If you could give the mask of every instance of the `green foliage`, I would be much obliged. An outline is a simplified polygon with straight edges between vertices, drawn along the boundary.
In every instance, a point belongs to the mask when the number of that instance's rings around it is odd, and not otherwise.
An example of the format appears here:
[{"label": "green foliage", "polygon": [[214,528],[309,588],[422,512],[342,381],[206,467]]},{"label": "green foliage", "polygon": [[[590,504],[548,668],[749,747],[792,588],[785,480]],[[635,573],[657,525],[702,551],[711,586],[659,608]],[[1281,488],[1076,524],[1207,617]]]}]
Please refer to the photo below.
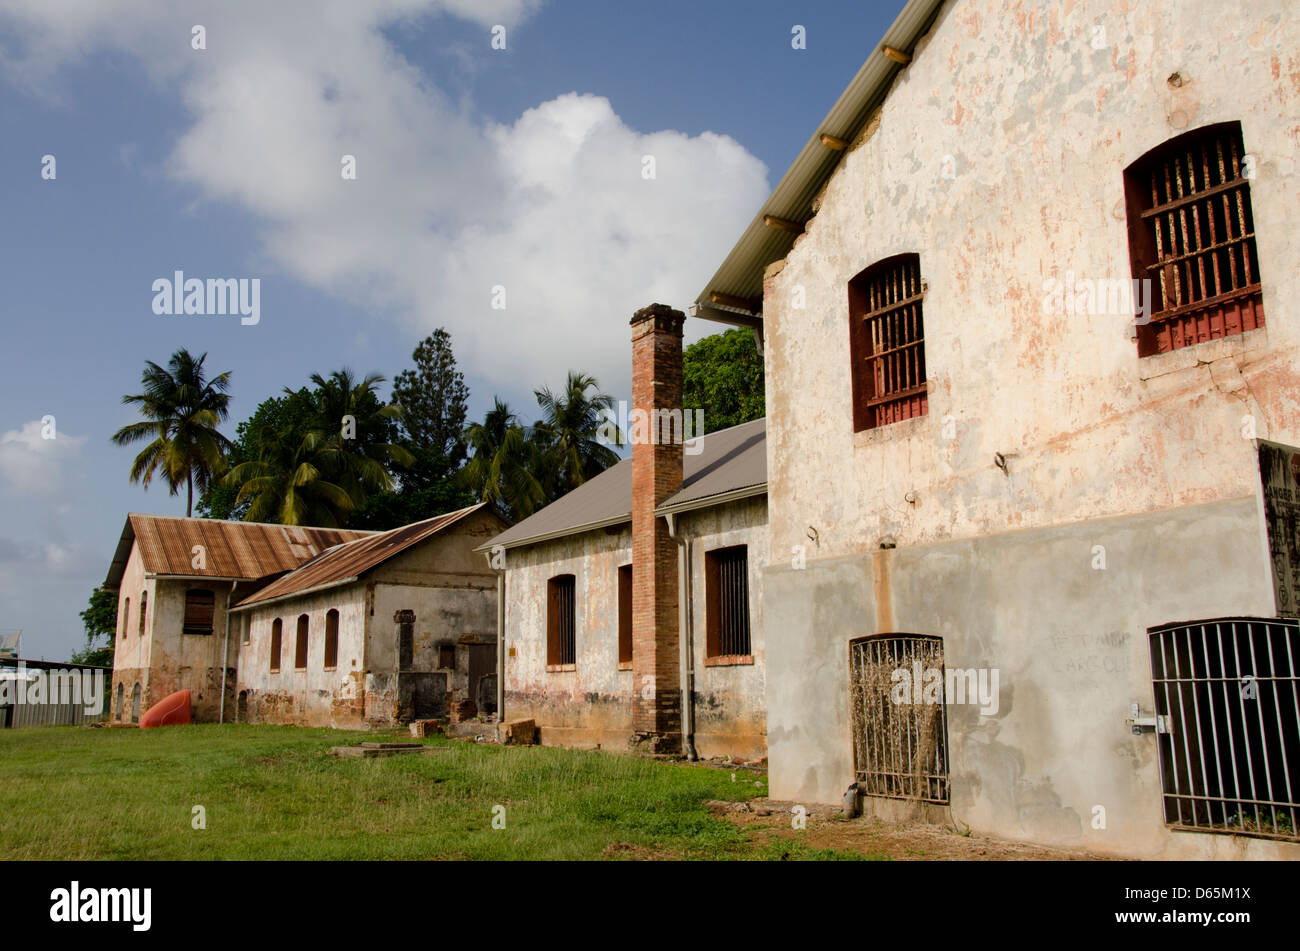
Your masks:
[{"label": "green foliage", "polygon": [[118,611],[118,593],[114,590],[100,587],[91,592],[86,610],[80,612],[86,635],[86,647],[72,654],[69,662],[102,666],[112,666]]},{"label": "green foliage", "polygon": [[167,370],[148,360],[142,376],[143,393],[122,396],[122,403],[137,405],[144,420],[121,428],[112,437],[113,443],[123,446],[151,439],[134,460],[129,476],[131,483],[140,482],[146,489],[157,475],[167,484],[171,495],[177,495],[182,484],[187,488],[187,516],[192,515],[194,486],[203,493],[227,467],[226,454],[232,443],[216,429],[228,415],[230,371],[222,373],[208,381],[204,372],[205,353],[196,359],[184,348],[171,355]]},{"label": "green foliage", "polygon": [[[534,392],[543,417],[533,426],[532,439],[539,448],[544,467],[542,481],[552,502],[619,461],[618,454],[598,438],[614,403],[613,397],[599,392],[598,382],[589,375],[570,371],[563,392],[557,395],[544,387]],[[596,393],[587,395],[594,388]]]},{"label": "green foliage", "polygon": [[377,390],[384,377],[374,374],[358,379],[345,368],[326,377],[313,373],[314,389],[286,390],[284,397],[263,402],[254,416],[239,428],[239,460],[221,481],[222,490],[235,492],[233,503],[209,506],[214,515],[221,509],[240,514],[244,520],[333,527],[348,525],[352,511],[364,506],[370,498],[395,491],[394,472],[415,462],[412,453],[396,443],[401,407],[381,403]]},{"label": "green foliage", "polygon": [[744,329],[735,329],[703,338],[686,348],[683,355],[684,406],[689,409],[703,409],[705,432],[709,433],[763,417],[765,413],[764,378],[764,365],[752,333]]},{"label": "green foliage", "polygon": [[412,356],[416,368],[401,371],[394,380],[393,398],[403,409],[402,428],[408,444],[415,448],[431,450],[447,458],[456,466],[466,457],[463,435],[467,413],[468,390],[462,373],[457,370],[450,337],[445,329],[439,328],[417,346]]},{"label": "green foliage", "polygon": [[473,424],[466,430],[465,438],[472,455],[461,472],[462,483],[477,498],[494,505],[507,517],[516,521],[526,517],[544,505],[547,500],[545,481],[548,477],[538,447],[528,436],[517,415],[500,398],[494,398],[494,408],[488,412],[483,422]]},{"label": "green foliage", "polygon": [[432,449],[412,449],[414,464],[400,475],[400,487],[395,491],[372,495],[350,514],[348,525],[355,529],[388,530],[472,505],[476,497],[457,479],[457,471],[446,457]]}]

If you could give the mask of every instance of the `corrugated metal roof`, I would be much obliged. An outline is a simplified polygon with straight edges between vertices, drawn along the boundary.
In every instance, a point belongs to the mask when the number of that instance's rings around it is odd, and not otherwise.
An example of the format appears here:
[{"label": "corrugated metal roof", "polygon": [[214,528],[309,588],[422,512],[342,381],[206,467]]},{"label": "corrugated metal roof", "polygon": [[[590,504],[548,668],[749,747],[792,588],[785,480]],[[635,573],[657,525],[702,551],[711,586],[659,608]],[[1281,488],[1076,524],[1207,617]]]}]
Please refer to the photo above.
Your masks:
[{"label": "corrugated metal roof", "polygon": [[[119,587],[133,543],[139,548],[145,571],[153,574],[228,579],[255,580],[294,569],[332,546],[376,534],[361,531],[129,513],[105,582],[107,588]],[[204,568],[193,568],[194,547],[203,546]]]},{"label": "corrugated metal roof", "polygon": [[345,543],[324,552],[312,560],[239,602],[240,608],[311,590],[328,587],[360,577],[364,572],[440,532],[470,514],[484,508],[485,502],[473,506]]},{"label": "corrugated metal roof", "polygon": [[[683,488],[662,503],[658,510],[679,510],[711,504],[709,500],[716,497],[731,497],[742,490],[753,490],[752,494],[762,494],[766,486],[765,419],[759,419],[700,437],[702,451],[696,455],[683,454]],[[499,545],[509,548],[628,522],[631,518],[632,478],[632,459],[628,457],[543,509],[497,536],[480,550]]]},{"label": "corrugated metal roof", "polygon": [[895,76],[903,67],[880,52],[885,45],[908,53],[928,29],[944,0],[908,0],[900,14],[813,134],[720,267],[697,298],[697,305],[708,310],[708,316],[715,318],[727,315],[727,308],[712,303],[711,296],[714,292],[749,300],[761,299],[764,267],[785,257],[789,252],[797,235],[764,225],[766,215],[802,223],[813,217],[812,201],[830,177],[845,153],[824,146],[819,138],[823,133],[851,142],[886,95]]}]

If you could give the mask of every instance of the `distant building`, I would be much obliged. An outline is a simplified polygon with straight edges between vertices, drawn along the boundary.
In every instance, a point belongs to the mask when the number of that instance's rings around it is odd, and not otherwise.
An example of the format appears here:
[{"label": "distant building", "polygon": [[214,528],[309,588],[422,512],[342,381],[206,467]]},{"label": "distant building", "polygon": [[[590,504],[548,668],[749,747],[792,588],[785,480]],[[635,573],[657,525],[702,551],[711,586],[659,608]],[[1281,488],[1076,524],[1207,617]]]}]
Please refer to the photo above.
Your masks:
[{"label": "distant building", "polygon": [[[481,504],[390,532],[368,532],[130,514],[105,584],[120,593],[113,676],[112,719],[133,723],[154,703],[177,690],[190,689],[195,721],[302,723],[351,727],[387,724],[473,697],[483,679],[495,673],[495,576],[479,556],[465,554],[505,525]],[[376,620],[409,612],[409,637],[398,620]]]}]

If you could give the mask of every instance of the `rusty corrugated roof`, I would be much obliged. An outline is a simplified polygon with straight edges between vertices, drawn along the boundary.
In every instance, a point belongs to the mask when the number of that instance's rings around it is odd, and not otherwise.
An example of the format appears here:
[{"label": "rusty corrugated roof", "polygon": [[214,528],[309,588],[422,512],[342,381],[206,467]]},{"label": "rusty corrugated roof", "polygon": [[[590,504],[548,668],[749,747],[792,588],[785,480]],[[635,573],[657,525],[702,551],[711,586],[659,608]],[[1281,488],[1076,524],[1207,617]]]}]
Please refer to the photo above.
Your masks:
[{"label": "rusty corrugated roof", "polygon": [[327,587],[354,579],[390,558],[435,535],[466,516],[485,507],[485,502],[381,533],[373,533],[364,538],[347,542],[329,550],[239,602],[240,608],[297,593]]},{"label": "rusty corrugated roof", "polygon": [[[255,580],[294,569],[334,546],[376,534],[363,531],[129,513],[105,583],[105,587],[118,588],[133,544],[139,547],[145,571],[152,574],[229,579]],[[203,546],[203,568],[194,568],[195,546]]]}]

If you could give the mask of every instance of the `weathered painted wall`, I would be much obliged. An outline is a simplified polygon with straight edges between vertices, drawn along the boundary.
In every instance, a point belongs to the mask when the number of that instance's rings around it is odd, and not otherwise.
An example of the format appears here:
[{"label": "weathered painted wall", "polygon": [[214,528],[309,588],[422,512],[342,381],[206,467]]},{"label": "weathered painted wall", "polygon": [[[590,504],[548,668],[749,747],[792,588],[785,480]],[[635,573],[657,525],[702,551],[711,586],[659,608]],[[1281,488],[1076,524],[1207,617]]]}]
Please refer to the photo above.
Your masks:
[{"label": "weathered painted wall", "polygon": [[[742,760],[757,760],[766,756],[766,681],[767,657],[762,619],[763,589],[761,573],[768,559],[766,498],[760,497],[687,513],[679,517],[681,534],[689,539],[691,576],[690,587],[695,706],[695,749],[702,758],[731,755]],[[713,666],[707,662],[705,557],[709,550],[737,545],[747,545],[749,606],[752,664]]]},{"label": "weathered painted wall", "polygon": [[[768,720],[773,796],[837,802],[851,778],[846,665],[848,637],[886,630],[943,635],[949,663],[1003,669],[1003,711],[987,722],[953,713],[954,814],[984,831],[1142,854],[1259,854],[1279,847],[1207,835],[1170,834],[1162,824],[1152,737],[1124,731],[1128,703],[1153,701],[1145,632],[1149,625],[1242,612],[1274,615],[1256,498],[1259,478],[1251,436],[1300,443],[1297,296],[1300,284],[1300,234],[1291,224],[1300,208],[1300,24],[1287,2],[1260,0],[1227,16],[1212,2],[1133,4],[1091,0],[1071,4],[950,2],[820,197],[819,211],[784,263],[768,269],[765,300],[771,559],[765,578],[765,628],[783,632],[769,646]],[[1244,335],[1139,360],[1127,313],[1072,317],[1044,312],[1045,281],[1053,278],[1130,279],[1122,171],[1145,152],[1188,129],[1238,119],[1257,170],[1251,186],[1267,326]],[[864,267],[899,252],[919,252],[923,280],[929,415],[864,433],[852,432],[847,284]],[[881,543],[896,543],[885,581],[872,570]],[[1090,829],[1092,806],[1108,806],[1108,831]],[[1107,570],[1091,569],[1092,545],[1106,546]]]},{"label": "weathered painted wall", "polygon": [[[367,621],[365,583],[356,583],[240,612],[234,616],[249,619],[249,641],[240,645],[236,712],[227,719],[256,723],[277,723],[358,729],[364,727],[364,644]],[[326,615],[332,609],[339,610],[338,664],[332,669],[325,668]],[[298,617],[305,613],[308,617],[308,653],[306,669],[294,668]],[[270,670],[273,621],[278,617],[282,623],[280,668],[277,673]]]},{"label": "weathered painted wall", "polygon": [[[139,610],[141,591],[149,591],[149,600],[153,601],[153,582],[145,580],[142,560],[137,549],[132,547],[118,592],[118,617],[111,691],[111,720],[131,723],[132,694],[137,683],[141,688],[140,714],[147,710],[150,685],[150,637],[139,633]],[[151,612],[146,610],[146,623]]]},{"label": "weathered painted wall", "polygon": [[[632,733],[633,670],[618,668],[618,568],[632,561],[631,525],[611,533],[601,530],[506,551],[505,674],[506,681],[505,712],[506,719],[532,718],[538,723],[540,743],[559,746],[592,745],[623,749]],[[576,661],[571,670],[548,670],[546,628],[547,580],[562,573],[575,575]]]},{"label": "weathered painted wall", "polygon": [[[853,778],[849,707],[848,641],[854,637],[894,631],[942,635],[946,668],[999,669],[998,711],[985,716],[975,704],[948,704],[952,814],[974,828],[1015,838],[1128,854],[1168,857],[1300,856],[1300,846],[1221,836],[1169,832],[1164,828],[1154,734],[1132,735],[1125,722],[1132,701],[1149,713],[1153,702],[1147,628],[1167,622],[1235,614],[1272,615],[1273,595],[1264,551],[1244,542],[1262,531],[1254,500],[1233,500],[1163,511],[810,562],[802,571],[786,565],[767,569],[765,624],[783,634],[769,644],[768,736],[772,796],[806,802],[837,802]],[[1106,829],[1093,829],[1094,806],[1106,809]],[[1092,568],[1096,545],[1106,549],[1106,568]]]},{"label": "weathered painted wall", "polygon": [[[1218,4],[1193,0],[1163,4],[1018,2],[999,5],[949,2],[868,130],[853,147],[824,191],[818,215],[764,290],[772,547],[782,562],[812,524],[820,532],[819,558],[855,554],[893,534],[899,545],[1252,495],[1251,442],[1242,438],[1243,417],[1252,416],[1260,438],[1300,443],[1300,376],[1297,371],[1300,234],[1291,223],[1300,208],[1300,21],[1284,0],[1261,0],[1224,17]],[[1069,269],[1077,278],[1130,278],[1122,172],[1134,160],[1182,130],[1240,119],[1247,151],[1258,157],[1251,187],[1268,324],[1261,331],[1139,360],[1127,315],[1065,317],[1043,313],[1044,281]],[[928,416],[854,435],[851,413],[847,284],[867,265],[904,250],[919,252],[924,281],[925,350],[930,388]],[[996,452],[1009,455],[1009,476],[992,464]],[[1105,27],[1103,49],[1091,48],[1096,26]]]},{"label": "weathered painted wall", "polygon": [[[612,533],[601,530],[506,551],[506,717],[536,719],[543,745],[596,745],[623,750],[632,734],[632,696],[638,685],[631,669],[620,669],[618,661],[618,568],[632,561],[630,525]],[[681,515],[678,529],[691,543],[691,589],[696,711],[696,751],[702,756],[731,755],[745,760],[766,756],[764,715],[766,655],[762,628],[760,571],[767,559],[765,502],[757,498]],[[714,667],[706,666],[704,554],[710,549],[740,544],[749,545],[751,636],[754,664]],[[546,669],[546,614],[547,580],[562,573],[575,575],[577,663],[570,669]]]},{"label": "weathered painted wall", "polygon": [[[223,679],[227,691],[226,704],[234,699],[235,671],[235,638],[232,632],[230,647],[232,663],[222,664],[222,650],[225,645],[225,624],[227,603],[230,595],[230,583],[195,580],[153,579],[149,599],[149,611],[152,616],[145,619],[152,636],[150,662],[151,674],[148,698],[142,709],[178,690],[191,690],[192,715],[197,722],[213,722],[219,719]],[[183,634],[186,591],[192,588],[210,590],[214,593],[213,632],[207,635]]]}]

